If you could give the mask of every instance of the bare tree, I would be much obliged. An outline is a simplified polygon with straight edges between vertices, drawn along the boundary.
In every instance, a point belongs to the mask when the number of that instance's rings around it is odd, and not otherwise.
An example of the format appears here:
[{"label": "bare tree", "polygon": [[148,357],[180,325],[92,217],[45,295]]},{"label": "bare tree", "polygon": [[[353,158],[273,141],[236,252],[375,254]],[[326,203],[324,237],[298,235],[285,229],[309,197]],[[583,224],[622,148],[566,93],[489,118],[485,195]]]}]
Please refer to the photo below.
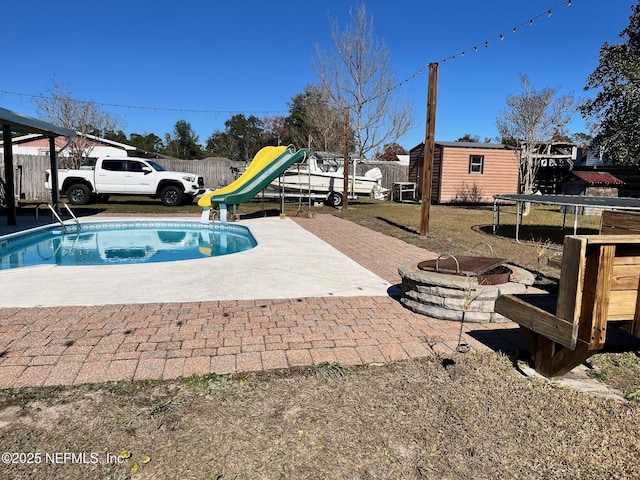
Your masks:
[{"label": "bare tree", "polygon": [[320,80],[322,88],[335,107],[344,112],[347,107],[352,109],[350,114],[357,153],[364,158],[368,152],[380,149],[384,144],[394,143],[407,132],[413,122],[413,109],[410,102],[400,102],[394,97],[395,82],[392,70],[389,49],[375,38],[373,30],[373,18],[368,15],[364,4],[360,3],[350,12],[352,24],[342,32],[335,22],[330,29],[334,50],[327,52],[317,47],[313,67],[314,72]]},{"label": "bare tree", "polygon": [[343,137],[344,133],[343,122],[343,118],[339,110],[334,106],[332,106],[323,89],[318,88],[311,90],[307,100],[306,109],[306,120],[313,133],[313,140],[320,150],[325,151],[339,151],[344,143]]},{"label": "bare tree", "polygon": [[86,135],[104,136],[106,132],[116,130],[119,126],[119,121],[106,112],[102,111],[94,101],[77,100],[72,97],[68,84],[61,83],[53,76],[51,86],[46,92],[33,100],[41,117],[46,120],[57,125],[74,130],[79,134],[69,145],[69,157],[64,161],[67,167],[77,168],[86,162],[93,148],[91,140]]},{"label": "bare tree", "polygon": [[307,146],[310,139],[314,149],[322,151],[340,151],[344,144],[344,113],[337,108],[328,97],[326,91],[319,85],[311,84],[306,86],[303,93],[296,94],[289,103],[290,113],[284,122],[292,142],[301,146]]},{"label": "bare tree", "polygon": [[528,194],[533,193],[533,187],[540,165],[538,157],[535,155],[541,143],[552,141],[555,135],[566,134],[566,127],[570,121],[575,111],[575,100],[573,95],[566,95],[556,98],[559,88],[545,88],[541,90],[535,90],[527,75],[519,74],[523,92],[518,94],[510,94],[506,100],[507,108],[498,115],[496,122],[497,128],[503,140],[519,146],[520,162],[520,177],[521,193]]}]

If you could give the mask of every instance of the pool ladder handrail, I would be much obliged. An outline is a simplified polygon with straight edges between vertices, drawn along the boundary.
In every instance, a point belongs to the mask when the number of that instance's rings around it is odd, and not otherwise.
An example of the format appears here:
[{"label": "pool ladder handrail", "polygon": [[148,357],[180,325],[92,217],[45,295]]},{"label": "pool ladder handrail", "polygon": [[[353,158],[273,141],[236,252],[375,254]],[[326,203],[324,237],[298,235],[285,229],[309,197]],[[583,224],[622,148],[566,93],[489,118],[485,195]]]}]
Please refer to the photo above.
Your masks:
[{"label": "pool ladder handrail", "polygon": [[[63,233],[65,233],[66,229],[66,225],[57,212],[55,208],[56,206],[63,205],[66,209],[69,214],[75,222],[78,230],[78,232],[80,228],[80,224],[78,219],[73,213],[67,203],[60,201],[52,205],[47,203],[47,206],[52,213],[61,225]],[[36,209],[36,218],[37,220],[38,209],[40,205]]]}]

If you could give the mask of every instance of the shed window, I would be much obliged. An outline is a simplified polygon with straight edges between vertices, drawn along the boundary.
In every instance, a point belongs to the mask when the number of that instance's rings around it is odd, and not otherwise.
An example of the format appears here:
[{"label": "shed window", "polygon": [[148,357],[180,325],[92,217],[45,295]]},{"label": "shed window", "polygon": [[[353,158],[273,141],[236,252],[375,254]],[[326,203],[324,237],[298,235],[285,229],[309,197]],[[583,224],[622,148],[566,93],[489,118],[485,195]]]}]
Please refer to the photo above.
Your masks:
[{"label": "shed window", "polygon": [[484,155],[471,155],[469,161],[469,174],[483,174],[484,159]]}]

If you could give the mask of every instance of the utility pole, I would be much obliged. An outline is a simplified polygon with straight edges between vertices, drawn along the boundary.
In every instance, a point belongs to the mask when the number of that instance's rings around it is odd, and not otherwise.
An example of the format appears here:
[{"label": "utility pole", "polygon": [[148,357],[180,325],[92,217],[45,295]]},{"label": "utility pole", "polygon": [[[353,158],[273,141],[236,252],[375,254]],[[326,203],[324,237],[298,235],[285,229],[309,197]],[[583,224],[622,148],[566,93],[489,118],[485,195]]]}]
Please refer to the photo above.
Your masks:
[{"label": "utility pole", "polygon": [[422,185],[421,215],[420,236],[426,236],[429,231],[429,224],[431,197],[432,169],[435,146],[435,132],[436,104],[438,73],[438,63],[429,63],[426,130],[423,154]]}]

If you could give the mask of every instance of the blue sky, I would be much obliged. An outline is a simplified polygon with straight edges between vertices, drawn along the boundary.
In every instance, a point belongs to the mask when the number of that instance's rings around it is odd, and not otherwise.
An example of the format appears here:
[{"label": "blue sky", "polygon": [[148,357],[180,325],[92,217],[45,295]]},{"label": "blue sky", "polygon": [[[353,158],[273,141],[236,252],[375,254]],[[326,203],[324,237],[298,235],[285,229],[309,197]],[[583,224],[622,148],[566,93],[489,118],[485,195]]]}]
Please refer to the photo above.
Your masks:
[{"label": "blue sky", "polygon": [[[318,82],[310,68],[316,45],[330,49],[330,23],[345,25],[356,0],[332,0],[309,2],[294,0],[215,2],[154,0],[95,2],[64,0],[56,2],[37,0],[24,4],[12,1],[3,6],[3,54],[0,58],[0,106],[28,115],[36,116],[30,95],[46,94],[53,76],[69,87],[74,98],[95,101],[120,120],[125,133],[154,133],[163,138],[180,119],[189,121],[203,145],[215,129],[224,130],[224,121],[237,112],[260,117],[287,114],[289,101],[308,84]],[[573,0],[570,8],[561,0],[465,0],[436,2],[427,0],[366,0],[367,11],[373,16],[375,35],[390,48],[399,98],[413,101],[416,125],[400,142],[407,150],[424,140],[428,73],[417,74],[430,62],[439,62],[436,140],[453,141],[467,133],[484,138],[496,136],[495,116],[504,109],[506,96],[520,91],[519,73],[527,74],[536,89],[551,87],[580,98],[593,95],[583,91],[586,78],[598,65],[598,53],[603,42],[620,43],[619,32],[627,26],[634,0]],[[570,132],[586,131],[582,118],[576,113]],[[528,20],[552,8],[552,16],[542,16],[529,25]],[[515,33],[511,29],[526,22]]]}]

